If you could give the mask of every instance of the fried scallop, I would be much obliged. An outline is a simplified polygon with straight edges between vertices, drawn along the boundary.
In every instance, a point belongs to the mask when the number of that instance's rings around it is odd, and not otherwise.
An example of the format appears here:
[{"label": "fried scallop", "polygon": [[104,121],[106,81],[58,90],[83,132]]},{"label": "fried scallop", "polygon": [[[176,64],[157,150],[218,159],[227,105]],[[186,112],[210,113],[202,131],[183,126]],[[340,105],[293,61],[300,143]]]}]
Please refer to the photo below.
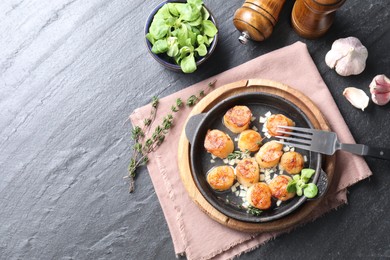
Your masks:
[{"label": "fried scallop", "polygon": [[286,175],[278,175],[270,181],[269,186],[272,196],[279,200],[283,201],[287,201],[295,196],[295,193],[289,193],[287,190],[287,186],[289,182],[292,178]]},{"label": "fried scallop", "polygon": [[220,158],[222,159],[226,158],[229,154],[233,152],[234,148],[234,144],[231,138],[227,134],[220,130],[216,129],[212,130],[209,130],[206,135],[204,143],[204,146],[207,151],[215,156]]},{"label": "fried scallop", "polygon": [[304,166],[304,160],[303,156],[299,153],[294,151],[290,151],[283,154],[280,161],[280,165],[287,173],[292,174],[296,174],[300,173]]},{"label": "fried scallop", "polygon": [[255,159],[253,158],[244,158],[238,162],[235,168],[235,172],[237,180],[239,183],[247,187],[249,187],[254,184],[254,183],[259,182],[260,174],[259,167]]},{"label": "fried scallop", "polygon": [[252,114],[251,110],[246,106],[233,106],[235,107],[229,109],[225,114],[223,118],[224,125],[231,131],[234,133],[240,133],[245,130],[248,129],[251,122]]},{"label": "fried scallop", "polygon": [[245,151],[247,150],[251,152],[255,152],[259,150],[261,143],[262,139],[261,135],[257,131],[250,129],[241,132],[238,138],[238,147],[241,151]]},{"label": "fried scallop", "polygon": [[218,166],[213,168],[208,172],[207,177],[207,181],[211,187],[213,189],[219,191],[223,191],[227,190],[231,188],[235,180],[235,176],[233,167],[224,165],[222,166]]},{"label": "fried scallop", "polygon": [[[277,132],[278,128],[279,130],[278,126],[295,126],[295,122],[289,118],[281,114],[275,114],[268,117],[268,118],[266,122],[266,126],[268,133],[272,136],[288,136],[288,134],[282,134]],[[291,130],[287,129],[282,129],[288,132],[291,132]]]},{"label": "fried scallop", "polygon": [[254,184],[248,189],[247,196],[247,200],[250,205],[256,208],[263,210],[269,209],[271,207],[272,201],[272,194],[270,189],[268,185],[262,182],[259,182]]},{"label": "fried scallop", "polygon": [[257,162],[261,168],[270,168],[275,166],[278,164],[283,153],[282,149],[283,145],[275,141],[269,141],[263,145],[257,153],[256,152],[255,158]]}]

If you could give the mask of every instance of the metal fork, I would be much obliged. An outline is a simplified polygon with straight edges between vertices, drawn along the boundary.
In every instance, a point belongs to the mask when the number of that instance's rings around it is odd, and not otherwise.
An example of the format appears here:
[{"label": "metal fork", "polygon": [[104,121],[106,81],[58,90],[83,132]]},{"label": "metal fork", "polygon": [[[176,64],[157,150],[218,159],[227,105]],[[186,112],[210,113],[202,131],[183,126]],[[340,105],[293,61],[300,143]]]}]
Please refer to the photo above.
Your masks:
[{"label": "metal fork", "polygon": [[[278,126],[279,129],[283,128],[284,130],[278,130],[277,132],[281,134],[288,134],[290,137],[282,136],[275,136],[278,138],[284,139],[277,142],[287,145],[328,155],[334,154],[337,150],[341,150],[360,155],[373,157],[388,160],[390,160],[390,149],[386,148],[369,147],[369,146],[361,144],[350,144],[340,143],[337,136],[334,132],[325,131],[313,129],[297,127],[282,126]],[[285,131],[287,130],[292,130],[295,132]]]}]

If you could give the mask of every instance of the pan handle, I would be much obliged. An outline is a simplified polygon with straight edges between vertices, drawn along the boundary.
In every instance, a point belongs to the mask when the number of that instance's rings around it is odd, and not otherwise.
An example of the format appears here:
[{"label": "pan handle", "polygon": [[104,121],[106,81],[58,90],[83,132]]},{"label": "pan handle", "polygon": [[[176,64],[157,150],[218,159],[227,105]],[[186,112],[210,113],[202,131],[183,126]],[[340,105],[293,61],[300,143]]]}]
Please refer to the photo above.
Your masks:
[{"label": "pan handle", "polygon": [[325,171],[321,169],[321,172],[318,180],[316,186],[317,184],[318,191],[318,195],[313,198],[307,200],[315,200],[321,198],[326,192],[329,186],[328,179],[328,177]]},{"label": "pan handle", "polygon": [[206,115],[206,113],[200,113],[202,114],[193,115],[195,116],[190,117],[185,127],[185,132],[186,136],[190,143],[191,144],[193,144],[195,139],[198,128],[200,124]]}]

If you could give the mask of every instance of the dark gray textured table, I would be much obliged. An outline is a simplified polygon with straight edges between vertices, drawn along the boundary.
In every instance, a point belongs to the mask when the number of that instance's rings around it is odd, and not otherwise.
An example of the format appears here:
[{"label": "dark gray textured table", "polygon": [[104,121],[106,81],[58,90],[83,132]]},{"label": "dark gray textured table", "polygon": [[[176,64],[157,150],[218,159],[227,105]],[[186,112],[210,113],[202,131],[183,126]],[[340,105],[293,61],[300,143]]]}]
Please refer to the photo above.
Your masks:
[{"label": "dark gray textured table", "polygon": [[[175,259],[175,254],[169,232],[158,201],[146,169],[142,169],[137,180],[137,191],[129,196],[127,182],[122,178],[126,173],[131,148],[130,133],[131,125],[125,120],[136,107],[147,104],[153,95],[164,96],[263,54],[300,40],[307,44],[309,51],[357,142],[390,147],[390,105],[381,107],[371,104],[364,113],[352,107],[342,96],[343,89],[348,86],[360,87],[368,94],[368,85],[376,74],[390,74],[390,0],[366,1],[348,0],[338,12],[334,24],[326,36],[316,40],[307,40],[299,37],[291,28],[289,18],[293,2],[288,0],[271,38],[264,42],[251,42],[243,47],[237,40],[239,33],[232,24],[233,13],[244,1],[205,1],[218,20],[220,39],[213,58],[191,75],[171,72],[161,67],[148,55],[144,44],[143,29],[147,15],[159,1],[133,1],[21,0],[17,1],[7,0],[0,3],[0,259]],[[361,182],[349,189],[349,204],[289,234],[283,235],[252,252],[242,255],[239,259],[257,259],[263,257],[269,259],[390,258],[390,227],[389,208],[390,162],[367,158],[368,163],[374,174],[370,179]],[[369,51],[366,70],[358,76],[342,77],[326,67],[324,56],[335,39],[354,35],[361,39]]]}]

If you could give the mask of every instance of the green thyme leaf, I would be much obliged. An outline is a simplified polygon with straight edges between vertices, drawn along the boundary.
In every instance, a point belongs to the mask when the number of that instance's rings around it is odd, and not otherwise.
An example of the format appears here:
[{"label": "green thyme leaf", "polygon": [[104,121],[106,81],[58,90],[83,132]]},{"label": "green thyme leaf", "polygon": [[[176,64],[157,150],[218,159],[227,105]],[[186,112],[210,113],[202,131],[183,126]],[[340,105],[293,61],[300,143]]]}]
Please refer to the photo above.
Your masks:
[{"label": "green thyme leaf", "polygon": [[240,159],[246,158],[250,155],[250,151],[248,150],[244,151],[236,150],[238,151],[234,151],[227,156],[228,161],[229,160]]},{"label": "green thyme leaf", "polygon": [[249,214],[253,214],[251,215],[257,216],[261,215],[262,211],[261,210],[256,208],[252,206],[249,206],[247,211]]},{"label": "green thyme leaf", "polygon": [[145,119],[144,120],[144,124],[145,126],[149,126],[151,124],[152,120],[149,118]]},{"label": "green thyme leaf", "polygon": [[195,95],[191,95],[187,100],[186,105],[191,107],[195,105],[197,103],[198,99],[199,98]]},{"label": "green thyme leaf", "polygon": [[179,99],[176,99],[176,106],[178,107],[182,107],[183,105],[182,99],[181,98],[177,98]]},{"label": "green thyme leaf", "polygon": [[153,95],[152,102],[152,107],[157,108],[159,101],[158,97],[154,96]]}]

